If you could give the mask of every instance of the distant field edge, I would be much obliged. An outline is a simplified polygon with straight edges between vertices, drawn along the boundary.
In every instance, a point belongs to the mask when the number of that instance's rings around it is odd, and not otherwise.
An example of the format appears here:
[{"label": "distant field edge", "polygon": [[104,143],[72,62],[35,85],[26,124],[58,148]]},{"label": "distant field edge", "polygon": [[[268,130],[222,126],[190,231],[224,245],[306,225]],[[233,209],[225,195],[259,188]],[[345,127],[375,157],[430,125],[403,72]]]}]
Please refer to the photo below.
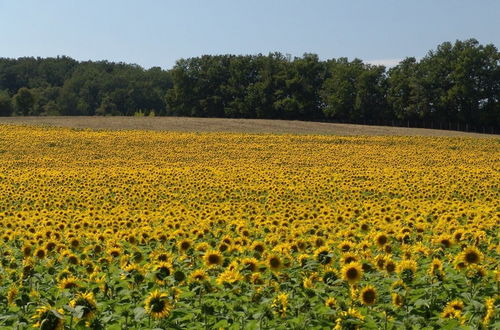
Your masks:
[{"label": "distant field edge", "polygon": [[187,117],[134,117],[116,116],[112,117],[58,116],[48,117],[0,117],[0,124],[36,125],[60,127],[100,129],[109,130],[144,130],[190,132],[220,132],[243,133],[300,134],[353,136],[365,135],[376,136],[421,136],[456,137],[500,138],[500,135],[436,129],[363,125],[292,120],[209,118]]}]

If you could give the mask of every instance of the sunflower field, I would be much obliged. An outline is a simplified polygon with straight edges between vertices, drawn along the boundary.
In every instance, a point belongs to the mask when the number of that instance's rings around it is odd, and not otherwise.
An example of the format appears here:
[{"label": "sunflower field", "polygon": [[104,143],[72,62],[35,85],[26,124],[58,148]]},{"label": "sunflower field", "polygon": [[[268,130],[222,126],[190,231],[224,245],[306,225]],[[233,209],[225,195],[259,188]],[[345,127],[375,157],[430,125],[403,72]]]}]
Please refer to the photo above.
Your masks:
[{"label": "sunflower field", "polygon": [[0,125],[0,329],[279,329],[492,329],[500,327],[499,304],[500,139],[496,138],[368,137],[218,133],[182,133],[139,131],[105,131]]}]

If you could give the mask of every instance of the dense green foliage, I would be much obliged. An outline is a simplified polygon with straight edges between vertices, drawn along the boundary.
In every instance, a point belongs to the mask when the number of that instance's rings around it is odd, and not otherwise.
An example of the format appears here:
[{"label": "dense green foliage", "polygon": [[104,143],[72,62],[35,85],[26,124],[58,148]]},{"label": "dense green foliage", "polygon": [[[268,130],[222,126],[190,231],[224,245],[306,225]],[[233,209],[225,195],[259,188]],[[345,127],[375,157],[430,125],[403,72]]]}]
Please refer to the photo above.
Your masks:
[{"label": "dense green foliage", "polygon": [[446,125],[479,129],[483,127],[500,129],[500,54],[494,45],[481,45],[475,39],[443,43],[419,61],[414,58],[407,58],[391,69],[344,58],[321,61],[316,54],[307,54],[292,59],[280,53],[266,55],[240,56],[231,55],[205,56],[179,60],[170,71],[156,67],[146,70],[136,65],[106,62],[78,62],[68,57],[0,59],[0,115],[162,115],[319,120],[374,123],[384,121],[401,122],[432,122],[435,127]]}]

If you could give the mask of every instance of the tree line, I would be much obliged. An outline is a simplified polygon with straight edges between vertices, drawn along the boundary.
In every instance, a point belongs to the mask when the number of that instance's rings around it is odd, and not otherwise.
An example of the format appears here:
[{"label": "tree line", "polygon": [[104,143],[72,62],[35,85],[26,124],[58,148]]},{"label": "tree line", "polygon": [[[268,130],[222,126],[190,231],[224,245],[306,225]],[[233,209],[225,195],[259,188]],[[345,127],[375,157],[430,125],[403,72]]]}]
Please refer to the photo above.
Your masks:
[{"label": "tree line", "polygon": [[178,60],[172,69],[166,70],[156,67],[147,70],[137,65],[104,61],[88,61],[80,62],[65,56],[54,58],[0,58],[0,116],[81,115],[159,115],[213,117],[318,120],[367,123],[386,121],[399,122],[430,122],[471,128],[490,127],[500,130],[500,53],[493,44],[481,45],[475,38],[463,41],[444,42],[421,59],[409,57],[390,69],[380,65],[370,65],[358,59],[339,58],[322,61],[317,55],[307,53],[300,57],[290,57],[277,52],[266,55],[210,55]]}]

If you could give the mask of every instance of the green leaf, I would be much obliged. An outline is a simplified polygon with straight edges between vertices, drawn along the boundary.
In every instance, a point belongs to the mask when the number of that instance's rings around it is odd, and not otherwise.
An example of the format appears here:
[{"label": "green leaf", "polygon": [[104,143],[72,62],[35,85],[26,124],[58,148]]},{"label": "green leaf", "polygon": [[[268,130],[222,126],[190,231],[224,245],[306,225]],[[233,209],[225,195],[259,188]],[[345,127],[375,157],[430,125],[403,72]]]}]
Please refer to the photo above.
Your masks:
[{"label": "green leaf", "polygon": [[142,307],[137,307],[133,310],[134,314],[134,320],[136,321],[140,321],[146,314],[146,310]]}]

